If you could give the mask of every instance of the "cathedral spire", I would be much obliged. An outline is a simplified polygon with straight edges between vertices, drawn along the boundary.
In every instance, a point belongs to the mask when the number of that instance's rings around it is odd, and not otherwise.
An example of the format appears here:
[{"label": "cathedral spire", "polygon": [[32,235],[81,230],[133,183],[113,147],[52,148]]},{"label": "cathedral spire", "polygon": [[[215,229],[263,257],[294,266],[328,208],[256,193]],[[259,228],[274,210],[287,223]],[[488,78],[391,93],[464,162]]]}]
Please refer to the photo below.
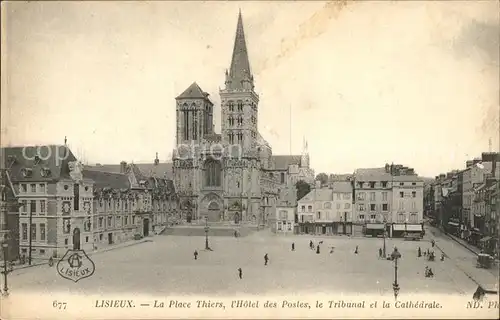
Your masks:
[{"label": "cathedral spire", "polygon": [[244,32],[241,10],[240,8],[238,19],[234,45],[234,46],[229,74],[226,83],[229,89],[253,89],[253,77],[250,70],[250,66],[247,49]]}]

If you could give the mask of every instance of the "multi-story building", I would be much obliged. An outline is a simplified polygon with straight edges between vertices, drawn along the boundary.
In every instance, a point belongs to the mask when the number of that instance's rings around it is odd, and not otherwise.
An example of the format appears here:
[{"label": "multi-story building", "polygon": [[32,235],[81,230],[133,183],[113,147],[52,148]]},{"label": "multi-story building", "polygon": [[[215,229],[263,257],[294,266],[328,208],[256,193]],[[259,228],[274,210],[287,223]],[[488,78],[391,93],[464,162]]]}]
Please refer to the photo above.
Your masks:
[{"label": "multi-story building", "polygon": [[66,248],[73,245],[79,248],[80,236],[89,235],[89,244],[81,246],[84,248],[91,247],[91,231],[84,231],[84,223],[88,220],[92,201],[92,185],[90,181],[82,180],[81,169],[76,159],[68,147],[60,145],[43,146],[11,147],[3,149],[6,157],[6,165],[9,169],[11,181],[19,201],[18,220],[18,226],[10,225],[14,239],[19,239],[19,249],[22,256],[45,260],[52,256],[64,254]]},{"label": "multi-story building", "polygon": [[392,203],[391,220],[392,222],[391,237],[403,236],[406,233],[421,233],[423,230],[423,181],[416,175],[406,175],[396,175],[392,176]]},{"label": "multi-story building", "polygon": [[497,257],[499,256],[499,246],[500,246],[498,237],[499,231],[499,221],[498,217],[500,210],[500,181],[497,179],[491,179],[490,185],[487,191],[487,204],[485,220],[485,232],[486,236],[482,239],[482,245],[484,250],[489,253]]},{"label": "multi-story building", "polygon": [[[390,228],[392,204],[392,178],[389,164],[382,168],[375,168],[357,169],[353,176],[355,204],[355,220],[357,229],[363,228],[365,234],[376,236],[384,233],[384,231],[389,232]],[[356,234],[360,233],[359,229]]]},{"label": "multi-story building", "polygon": [[94,208],[93,229],[95,247],[113,244],[130,240],[137,236],[146,237],[154,232],[159,233],[169,223],[179,218],[178,202],[172,180],[159,177],[145,177],[135,164],[127,165],[122,161],[122,173],[114,173],[84,169],[84,176],[92,180],[94,184]]},{"label": "multi-story building", "polygon": [[348,181],[340,181],[333,183],[331,187],[327,187],[321,188],[318,181],[316,187],[300,200],[298,202],[297,208],[298,212],[299,232],[307,234],[325,234],[329,235],[336,234],[352,234],[352,211],[352,184]]}]

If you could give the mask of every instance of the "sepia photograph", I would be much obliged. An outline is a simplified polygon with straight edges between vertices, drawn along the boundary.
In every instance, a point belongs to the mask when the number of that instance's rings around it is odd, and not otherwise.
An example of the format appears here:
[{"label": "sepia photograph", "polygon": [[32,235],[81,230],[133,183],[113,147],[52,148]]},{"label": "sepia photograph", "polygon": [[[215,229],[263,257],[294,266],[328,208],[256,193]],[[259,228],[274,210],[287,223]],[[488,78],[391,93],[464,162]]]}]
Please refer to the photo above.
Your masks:
[{"label": "sepia photograph", "polygon": [[1,1],[0,293],[1,319],[371,319],[499,319],[500,144],[500,4],[496,1],[332,1]]}]

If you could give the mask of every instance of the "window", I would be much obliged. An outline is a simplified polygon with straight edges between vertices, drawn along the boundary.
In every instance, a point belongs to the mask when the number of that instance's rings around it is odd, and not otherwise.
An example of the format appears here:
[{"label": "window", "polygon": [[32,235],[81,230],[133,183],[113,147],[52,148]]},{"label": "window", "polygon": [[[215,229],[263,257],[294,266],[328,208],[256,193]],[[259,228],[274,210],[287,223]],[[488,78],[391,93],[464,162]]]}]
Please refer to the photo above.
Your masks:
[{"label": "window", "polygon": [[27,250],[28,249],[25,248],[21,249],[21,252],[24,254],[28,253],[27,252]]},{"label": "window", "polygon": [[281,183],[284,184],[285,182],[285,173],[281,173],[280,176]]},{"label": "window", "polygon": [[308,206],[308,212],[312,212],[312,206]]},{"label": "window", "polygon": [[42,214],[46,213],[46,201],[44,200],[40,200],[40,213]]},{"label": "window", "polygon": [[89,242],[89,238],[87,235],[85,238],[85,242],[88,243]]},{"label": "window", "polygon": [[46,239],[46,228],[44,223],[42,223],[39,225],[40,229],[40,239],[41,241],[45,241]]},{"label": "window", "polygon": [[242,101],[238,101],[237,104],[238,112],[242,112],[243,110],[243,103]]},{"label": "window", "polygon": [[36,193],[37,189],[36,191],[36,184],[30,184],[30,190],[32,193]]},{"label": "window", "polygon": [[386,203],[382,204],[382,211],[388,211],[388,205],[389,204]]},{"label": "window", "polygon": [[358,181],[358,184],[359,188],[363,188],[364,182],[362,181]]},{"label": "window", "polygon": [[291,231],[292,230],[292,226],[291,222],[288,222],[288,231]]},{"label": "window", "polygon": [[278,221],[277,224],[277,228],[280,232],[282,229],[282,225],[281,221]]},{"label": "window", "polygon": [[365,198],[365,193],[364,192],[360,192],[359,194],[358,192],[358,200],[364,200]]},{"label": "window", "polygon": [[305,212],[305,206],[303,206],[305,205],[301,206],[301,211],[304,212]]},{"label": "window", "polygon": [[336,206],[337,209],[340,209],[341,208],[341,204],[339,203],[337,203]]},{"label": "window", "polygon": [[410,220],[412,223],[416,223],[418,222],[417,219],[417,214],[411,214],[410,216]]},{"label": "window", "polygon": [[27,223],[23,223],[21,224],[22,240],[28,240],[28,239],[27,232],[28,234],[27,227]]},{"label": "window", "polygon": [[365,218],[366,217],[362,214],[360,215],[359,216],[359,220],[364,220]]},{"label": "window", "polygon": [[370,204],[370,211],[376,211],[376,205],[374,204]]},{"label": "window", "polygon": [[365,205],[363,204],[358,204],[358,210],[361,211],[365,211]]},{"label": "window", "polygon": [[400,198],[404,198],[404,192],[400,192],[399,195],[400,193]]},{"label": "window", "polygon": [[321,219],[321,212],[317,212],[317,219]]},{"label": "window", "polygon": [[39,253],[43,255],[44,253],[45,255],[45,250],[43,249],[41,249],[40,248]]},{"label": "window", "polygon": [[412,202],[412,211],[415,211],[416,209],[416,202]]},{"label": "window", "polygon": [[67,237],[64,241],[65,245],[68,245],[68,240]]},{"label": "window", "polygon": [[415,186],[417,184],[414,182],[412,182],[412,185]]},{"label": "window", "polygon": [[416,198],[416,191],[412,191],[412,198]]},{"label": "window", "polygon": [[31,239],[36,241],[37,237],[36,239],[37,232],[36,228],[36,224],[31,224],[31,228],[30,226],[31,232]]},{"label": "window", "polygon": [[99,228],[102,228],[103,226],[103,219],[104,218],[100,217],[99,216],[98,223]]},{"label": "window", "polygon": [[345,209],[350,209],[350,203],[345,203],[344,208]]},{"label": "window", "polygon": [[210,159],[205,162],[205,185],[208,186],[220,186],[221,184],[221,163],[213,159]]},{"label": "window", "polygon": [[28,205],[27,200],[22,200],[21,211],[22,213],[26,213],[28,209],[27,210]]},{"label": "window", "polygon": [[45,184],[39,184],[39,188],[41,193],[45,193]]},{"label": "window", "polygon": [[400,186],[404,186],[404,182],[400,182]]},{"label": "window", "polygon": [[349,200],[351,198],[351,194],[347,193],[346,192],[343,196],[344,201],[345,200]]},{"label": "window", "polygon": [[399,207],[400,211],[404,211],[405,207],[404,209],[404,202],[402,201],[399,202]]},{"label": "window", "polygon": [[287,220],[287,218],[288,214],[286,210],[280,210],[279,215],[279,219],[283,220]]},{"label": "window", "polygon": [[398,222],[401,223],[405,222],[405,218],[404,214],[399,214],[398,217]]},{"label": "window", "polygon": [[370,192],[370,201],[375,201],[376,197],[376,196],[375,192]]},{"label": "window", "polygon": [[337,200],[341,200],[341,194],[339,193],[337,193]]},{"label": "window", "polygon": [[325,202],[324,205],[324,209],[331,209],[331,203],[329,202]]},{"label": "window", "polygon": [[112,223],[112,217],[108,217],[108,227],[111,227]]},{"label": "window", "polygon": [[370,219],[375,220],[376,219],[376,215],[375,214],[371,214],[373,215],[370,215]]},{"label": "window", "polygon": [[383,201],[387,201],[388,196],[388,192],[382,192],[382,199]]},{"label": "window", "polygon": [[27,191],[27,185],[25,184],[20,184],[20,190],[22,193],[26,193]]},{"label": "window", "polygon": [[387,183],[389,182],[386,181],[382,181],[381,184],[382,182],[382,187],[385,188],[387,187]]},{"label": "window", "polygon": [[135,225],[136,224],[135,217],[136,216],[132,216],[132,224]]},{"label": "window", "polygon": [[375,188],[375,185],[376,183],[372,181],[370,181],[370,188],[373,188],[371,189]]},{"label": "window", "polygon": [[31,213],[35,213],[36,211],[36,202],[37,201],[34,200],[30,201],[30,211]]}]

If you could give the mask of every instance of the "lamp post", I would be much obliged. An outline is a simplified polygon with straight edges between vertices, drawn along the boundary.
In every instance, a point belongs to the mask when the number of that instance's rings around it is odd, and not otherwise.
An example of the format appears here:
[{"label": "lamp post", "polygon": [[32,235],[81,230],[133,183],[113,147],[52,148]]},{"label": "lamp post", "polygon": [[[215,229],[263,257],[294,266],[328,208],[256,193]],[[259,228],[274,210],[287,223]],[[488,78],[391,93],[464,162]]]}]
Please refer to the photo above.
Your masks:
[{"label": "lamp post", "polygon": [[205,231],[205,249],[208,250],[209,250],[208,235],[209,228],[208,223],[208,218],[206,215],[205,220],[205,229],[204,227]]},{"label": "lamp post", "polygon": [[383,241],[383,256],[385,260],[386,258],[386,219],[384,216],[384,224]]},{"label": "lamp post", "polygon": [[2,244],[3,258],[4,262],[3,269],[4,270],[0,272],[2,273],[4,278],[4,282],[3,295],[8,296],[8,291],[7,276],[9,272],[10,274],[10,270],[8,270],[7,263],[8,263],[7,258],[8,243],[5,240]]},{"label": "lamp post", "polygon": [[397,299],[399,292],[400,288],[398,282],[398,272],[397,274],[398,266],[398,259],[401,258],[401,255],[396,247],[395,246],[394,250],[391,255],[392,261],[393,259],[395,263],[394,265],[395,273],[393,287],[394,295],[395,299]]}]

